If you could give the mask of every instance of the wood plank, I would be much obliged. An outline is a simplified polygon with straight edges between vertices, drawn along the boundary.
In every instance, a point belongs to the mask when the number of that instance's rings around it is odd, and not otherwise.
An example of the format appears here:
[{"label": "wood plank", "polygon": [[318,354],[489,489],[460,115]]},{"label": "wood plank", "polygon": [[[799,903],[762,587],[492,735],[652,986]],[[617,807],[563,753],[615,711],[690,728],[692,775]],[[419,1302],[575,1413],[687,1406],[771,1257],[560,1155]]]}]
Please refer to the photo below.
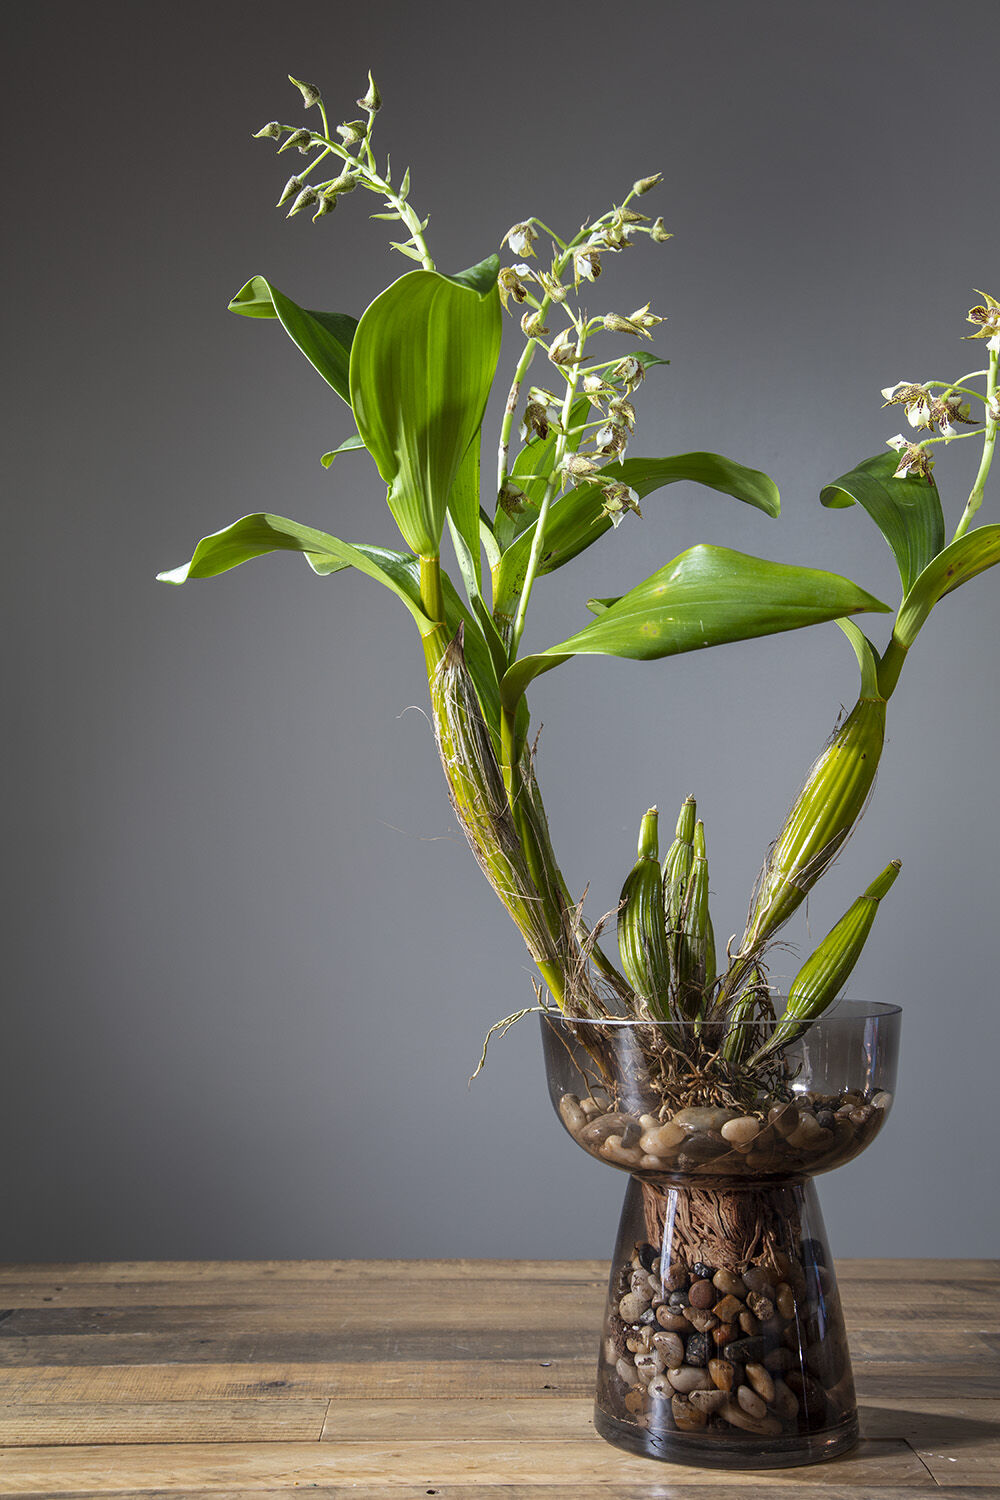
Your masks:
[{"label": "wood plank", "polygon": [[[422,1481],[425,1494],[446,1485],[497,1485],[520,1485],[537,1495],[551,1493],[554,1485],[577,1494],[582,1487],[631,1482],[663,1495],[663,1478],[649,1461],[617,1451],[595,1436],[591,1441],[479,1442],[417,1441],[405,1444],[362,1442],[339,1445],[301,1444],[157,1444],[117,1446],[111,1465],[107,1447],[0,1449],[0,1494],[83,1490],[95,1495],[138,1495],[153,1488],[165,1494],[240,1488],[251,1495],[262,1490],[328,1484],[364,1486],[368,1496],[372,1485],[393,1486]],[[864,1441],[855,1453],[834,1464],[809,1468],[809,1479],[823,1491],[828,1484],[860,1486],[888,1485],[907,1489],[927,1486],[927,1471],[905,1442]],[[741,1473],[741,1491],[800,1491],[803,1469]],[[710,1470],[669,1465],[670,1487],[718,1487],[718,1475]]]},{"label": "wood plank", "polygon": [[21,1402],[0,1404],[0,1447],[37,1447],[53,1445],[194,1442],[276,1442],[320,1440],[329,1402],[321,1397],[308,1400],[281,1400],[270,1396],[252,1399],[151,1402],[138,1403],[48,1402],[37,1404]]},{"label": "wood plank", "polygon": [[[993,1487],[940,1487],[927,1475],[925,1484],[865,1484],[863,1491],[844,1479],[822,1483],[803,1482],[785,1492],[797,1500],[995,1500],[999,1490]],[[540,1500],[539,1486],[529,1484],[447,1483],[428,1488],[424,1481],[404,1484],[366,1484],[361,1500],[424,1500],[430,1495],[442,1500]],[[679,1500],[683,1492],[670,1481],[672,1470],[649,1482],[614,1481],[598,1485],[547,1483],[542,1493],[553,1500]],[[301,1488],[267,1485],[253,1488],[189,1488],[184,1491],[185,1500],[294,1500],[304,1500]],[[720,1474],[713,1483],[706,1480],[697,1487],[698,1500],[742,1500],[748,1491],[742,1475],[728,1480]],[[308,1500],[360,1500],[355,1485],[326,1484],[310,1484]],[[134,1500],[176,1500],[177,1491],[156,1487],[130,1490]],[[58,1500],[98,1500],[95,1490],[60,1490]],[[40,1500],[39,1490],[9,1493],[7,1500]],[[812,1469],[789,1471],[804,1476],[815,1473]]]}]

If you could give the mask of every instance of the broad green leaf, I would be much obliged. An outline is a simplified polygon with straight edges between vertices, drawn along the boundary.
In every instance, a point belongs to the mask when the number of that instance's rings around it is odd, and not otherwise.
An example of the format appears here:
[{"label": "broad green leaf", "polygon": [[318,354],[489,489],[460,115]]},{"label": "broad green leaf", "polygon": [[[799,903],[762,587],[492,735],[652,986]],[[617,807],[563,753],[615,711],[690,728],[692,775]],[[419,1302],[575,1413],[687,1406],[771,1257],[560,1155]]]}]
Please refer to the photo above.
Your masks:
[{"label": "broad green leaf", "polygon": [[316,312],[301,308],[261,276],[255,276],[245,284],[229,304],[229,310],[249,317],[278,319],[295,344],[334,391],[350,405],[349,378],[349,361],[357,320],[345,314]]},{"label": "broad green leaf", "polygon": [[477,431],[459,466],[448,500],[448,515],[459,566],[470,602],[481,594],[480,500],[480,432]]},{"label": "broad green leaf", "polygon": [[352,434],[334,449],[322,454],[320,461],[324,468],[329,469],[337,456],[343,452],[359,450],[365,450],[364,442],[358,434]]},{"label": "broad green leaf", "polygon": [[889,608],[846,578],[828,572],[768,561],[720,547],[701,544],[680,555],[616,601],[575,635],[546,651],[517,660],[506,673],[500,688],[504,704],[512,709],[532,679],[576,654],[603,654],[647,660],[797,628],[865,610],[885,610]]},{"label": "broad green leaf", "polygon": [[422,634],[428,634],[434,627],[419,604],[419,565],[416,559],[407,560],[416,568],[418,581],[415,593],[406,580],[409,569],[398,566],[401,554],[385,553],[380,550],[353,546],[325,533],[270,513],[257,513],[242,518],[223,530],[200,540],[189,563],[158,575],[160,581],[179,585],[189,579],[215,576],[254,558],[279,550],[302,552],[315,572],[322,575],[350,566],[382,583],[400,597],[413,616]]},{"label": "broad green leaf", "polygon": [[[617,481],[626,483],[641,499],[665,485],[681,480],[693,481],[751,504],[774,518],[781,511],[777,487],[767,475],[714,453],[698,452],[658,459],[634,458],[608,465],[599,472],[603,483]],[[567,563],[611,528],[612,520],[604,513],[601,482],[588,482],[568,492],[550,507],[538,572],[541,576]],[[501,614],[511,613],[520,594],[536,529],[534,519],[504,554],[494,577],[494,609]]]},{"label": "broad green leaf", "polygon": [[840,509],[859,502],[881,531],[897,562],[905,596],[921,572],[945,544],[945,528],[939,494],[932,478],[912,477],[892,478],[899,459],[895,453],[887,452],[866,460],[824,488],[820,494],[821,504]]},{"label": "broad green leaf", "polygon": [[872,643],[852,620],[845,618],[838,618],[835,623],[841,628],[855,652],[861,674],[862,684],[859,697],[875,700],[879,695],[877,675],[880,656]]},{"label": "broad green leaf", "polygon": [[433,556],[438,552],[449,497],[462,460],[480,428],[500,349],[501,313],[496,283],[485,294],[432,271],[421,270],[406,273],[376,298],[361,318],[350,355],[350,393],[359,431],[389,488],[388,502],[408,546],[418,555]]},{"label": "broad green leaf", "polygon": [[463,288],[470,289],[482,296],[488,295],[496,285],[500,262],[499,256],[495,253],[464,271],[447,276],[446,279]]},{"label": "broad green leaf", "polygon": [[909,647],[933,607],[940,599],[978,574],[1000,562],[1000,525],[990,524],[970,531],[938,553],[924,569],[906,595],[900,608],[893,634],[902,646]]}]

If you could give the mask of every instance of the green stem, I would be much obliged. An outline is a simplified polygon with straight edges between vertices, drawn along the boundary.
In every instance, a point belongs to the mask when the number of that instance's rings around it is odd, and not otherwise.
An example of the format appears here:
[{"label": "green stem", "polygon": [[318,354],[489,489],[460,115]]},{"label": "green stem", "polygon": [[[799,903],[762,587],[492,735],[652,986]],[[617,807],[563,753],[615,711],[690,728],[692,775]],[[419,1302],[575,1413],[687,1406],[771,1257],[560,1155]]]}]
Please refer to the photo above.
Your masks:
[{"label": "green stem", "polygon": [[884,699],[888,700],[895,688],[909,649],[893,635],[880,661],[877,670],[877,684],[879,695]]},{"label": "green stem", "polygon": [[[956,540],[965,534],[973,517],[981,506],[986,484],[992,461],[998,423],[996,416],[988,415],[984,431],[983,451],[977,475],[964,511],[952,539]],[[996,409],[998,362],[998,351],[990,351],[986,395],[988,413]]]},{"label": "green stem", "polygon": [[447,646],[447,632],[439,556],[420,557],[420,599],[423,610],[433,624],[433,629],[422,638],[428,674],[433,674]]},{"label": "green stem", "polygon": [[537,519],[524,580],[512,629],[510,651],[511,661],[515,658],[524,627],[526,613],[543,546],[549,506],[561,482],[560,468],[567,449],[566,430],[569,426],[570,415],[579,377],[578,364],[583,351],[584,335],[581,330],[577,336],[576,353],[577,358],[572,376],[566,376],[567,387],[561,414],[561,432],[556,443],[552,469]]}]

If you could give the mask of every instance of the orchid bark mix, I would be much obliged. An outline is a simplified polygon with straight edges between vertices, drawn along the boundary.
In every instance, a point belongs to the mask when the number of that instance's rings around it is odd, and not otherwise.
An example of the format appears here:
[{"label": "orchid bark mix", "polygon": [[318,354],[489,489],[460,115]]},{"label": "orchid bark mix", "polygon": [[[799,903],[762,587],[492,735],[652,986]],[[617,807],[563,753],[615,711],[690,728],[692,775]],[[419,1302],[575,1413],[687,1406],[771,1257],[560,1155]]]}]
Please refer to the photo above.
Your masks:
[{"label": "orchid bark mix", "polygon": [[[415,265],[384,290],[360,316],[305,310],[259,275],[233,297],[232,312],[278,321],[353,417],[354,428],[322,464],[351,449],[366,450],[387,486],[387,502],[406,546],[399,551],[354,543],[269,512],[249,515],[199,542],[189,564],[159,576],[170,583],[212,576],[270,551],[298,551],[321,576],[353,567],[387,587],[409,611],[423,642],[436,738],[452,804],[478,862],[517,925],[553,1002],[570,1017],[624,1016],[658,1023],[659,1046],[677,1049],[724,1091],[780,1070],[782,1049],[840,995],[900,864],[889,862],[802,966],[778,1017],[767,979],[767,948],[847,840],[869,797],[884,740],[886,707],[910,648],[937,600],[1000,560],[1000,525],[970,526],[983,498],[1000,416],[997,387],[1000,305],[988,294],[970,313],[974,339],[987,340],[987,365],[954,381],[899,382],[882,392],[915,430],[822,489],[825,506],[862,505],[883,534],[900,568],[901,598],[888,643],[881,651],[850,617],[890,609],[854,582],[825,570],[777,563],[714,545],[697,545],[665,563],[619,598],[587,600],[593,619],[543,651],[519,652],[535,585],[640,512],[644,498],[674,481],[690,481],[778,516],[779,492],[767,476],[719,454],[698,451],[647,459],[631,452],[647,376],[663,361],[646,348],[661,317],[649,306],[591,314],[583,308],[615,254],[671,238],[662,221],[639,210],[660,177],[638,179],[622,199],[566,239],[532,216],[504,236],[507,265],[496,254],[458,275],[438,270],[426,237],[428,222],[411,207],[409,170],[398,179],[376,159],[372,134],[381,99],[371,76],[356,117],[331,128],[320,90],[293,79],[319,128],[269,123],[255,134],[308,159],[284,186],[278,205],[324,219],[358,186],[380,195],[380,218],[403,225],[394,248]],[[649,660],[828,621],[839,623],[858,659],[859,699],[818,758],[765,860],[742,935],[718,953],[710,915],[706,841],[692,797],[682,804],[673,841],[661,853],[655,807],[641,821],[636,864],[625,879],[618,911],[590,928],[558,867],[536,778],[526,691],[535,678],[578,655],[599,654]],[[972,493],[950,542],[932,469],[935,446],[970,436],[983,440],[982,460]],[[493,389],[506,390],[494,466],[483,459],[484,413]],[[512,375],[497,384],[504,318],[519,320],[521,339]],[[441,563],[445,537],[455,558],[454,579]],[[607,952],[611,925],[617,927],[618,955]]]}]

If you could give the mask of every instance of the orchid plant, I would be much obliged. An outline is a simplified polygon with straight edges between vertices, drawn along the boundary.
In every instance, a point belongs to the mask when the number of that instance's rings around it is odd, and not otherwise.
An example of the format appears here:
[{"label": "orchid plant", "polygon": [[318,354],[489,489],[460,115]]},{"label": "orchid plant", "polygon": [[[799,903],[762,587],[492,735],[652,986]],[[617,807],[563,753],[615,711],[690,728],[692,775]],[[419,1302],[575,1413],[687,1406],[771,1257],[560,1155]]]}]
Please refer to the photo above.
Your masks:
[{"label": "orchid plant", "polygon": [[[644,458],[633,453],[640,406],[660,359],[645,347],[663,318],[649,306],[591,314],[585,308],[615,255],[671,239],[663,221],[640,211],[661,177],[642,177],[614,204],[565,238],[532,215],[504,235],[507,264],[496,253],[458,274],[439,269],[427,240],[428,222],[410,204],[410,170],[397,177],[372,142],[381,96],[370,76],[357,116],[331,127],[320,90],[292,78],[319,127],[270,122],[255,133],[307,158],[279,195],[290,216],[328,217],[359,186],[380,197],[379,218],[403,226],[392,248],[414,264],[375,298],[361,316],[305,309],[260,275],[235,295],[229,309],[245,317],[277,320],[354,419],[343,443],[320,459],[327,469],[347,450],[365,450],[379,471],[403,544],[399,551],[351,542],[276,514],[253,513],[199,542],[189,563],[159,576],[171,584],[218,574],[268,552],[295,551],[321,576],[353,567],[392,592],[412,617],[423,644],[436,737],[450,797],[474,855],[521,932],[550,1000],[571,1017],[621,1015],[659,1023],[664,1046],[734,1089],[780,1065],[782,1048],[841,993],[900,864],[892,860],[804,963],[778,1016],[765,970],[767,947],[842,847],[865,807],[881,753],[887,704],[910,648],[937,600],[1000,560],[1000,525],[971,526],[982,501],[1000,419],[997,380],[1000,304],[987,294],[968,316],[988,352],[987,366],[952,381],[896,382],[882,396],[904,410],[912,431],[821,490],[827,507],[862,506],[882,532],[900,568],[901,598],[887,645],[880,651],[851,617],[890,609],[857,584],[832,572],[771,561],[720,546],[697,545],[666,562],[620,597],[586,600],[593,617],[544,650],[521,653],[525,623],[536,585],[625,523],[638,524],[644,499],[674,481],[688,480],[777,517],[779,493],[767,475],[710,451]],[[840,624],[860,664],[859,698],[817,761],[765,860],[742,936],[717,956],[710,913],[705,835],[691,797],[681,807],[674,839],[661,862],[655,807],[641,821],[637,862],[625,881],[617,913],[618,959],[607,953],[606,918],[591,928],[559,869],[537,781],[526,692],[536,678],[574,657],[596,654],[651,660],[828,621]],[[984,442],[976,483],[950,541],[932,469],[936,447],[969,436]],[[497,383],[506,392],[493,465],[484,463],[484,414]],[[499,376],[504,318],[520,322],[512,373]],[[455,560],[450,574],[441,558],[445,537]]]}]

